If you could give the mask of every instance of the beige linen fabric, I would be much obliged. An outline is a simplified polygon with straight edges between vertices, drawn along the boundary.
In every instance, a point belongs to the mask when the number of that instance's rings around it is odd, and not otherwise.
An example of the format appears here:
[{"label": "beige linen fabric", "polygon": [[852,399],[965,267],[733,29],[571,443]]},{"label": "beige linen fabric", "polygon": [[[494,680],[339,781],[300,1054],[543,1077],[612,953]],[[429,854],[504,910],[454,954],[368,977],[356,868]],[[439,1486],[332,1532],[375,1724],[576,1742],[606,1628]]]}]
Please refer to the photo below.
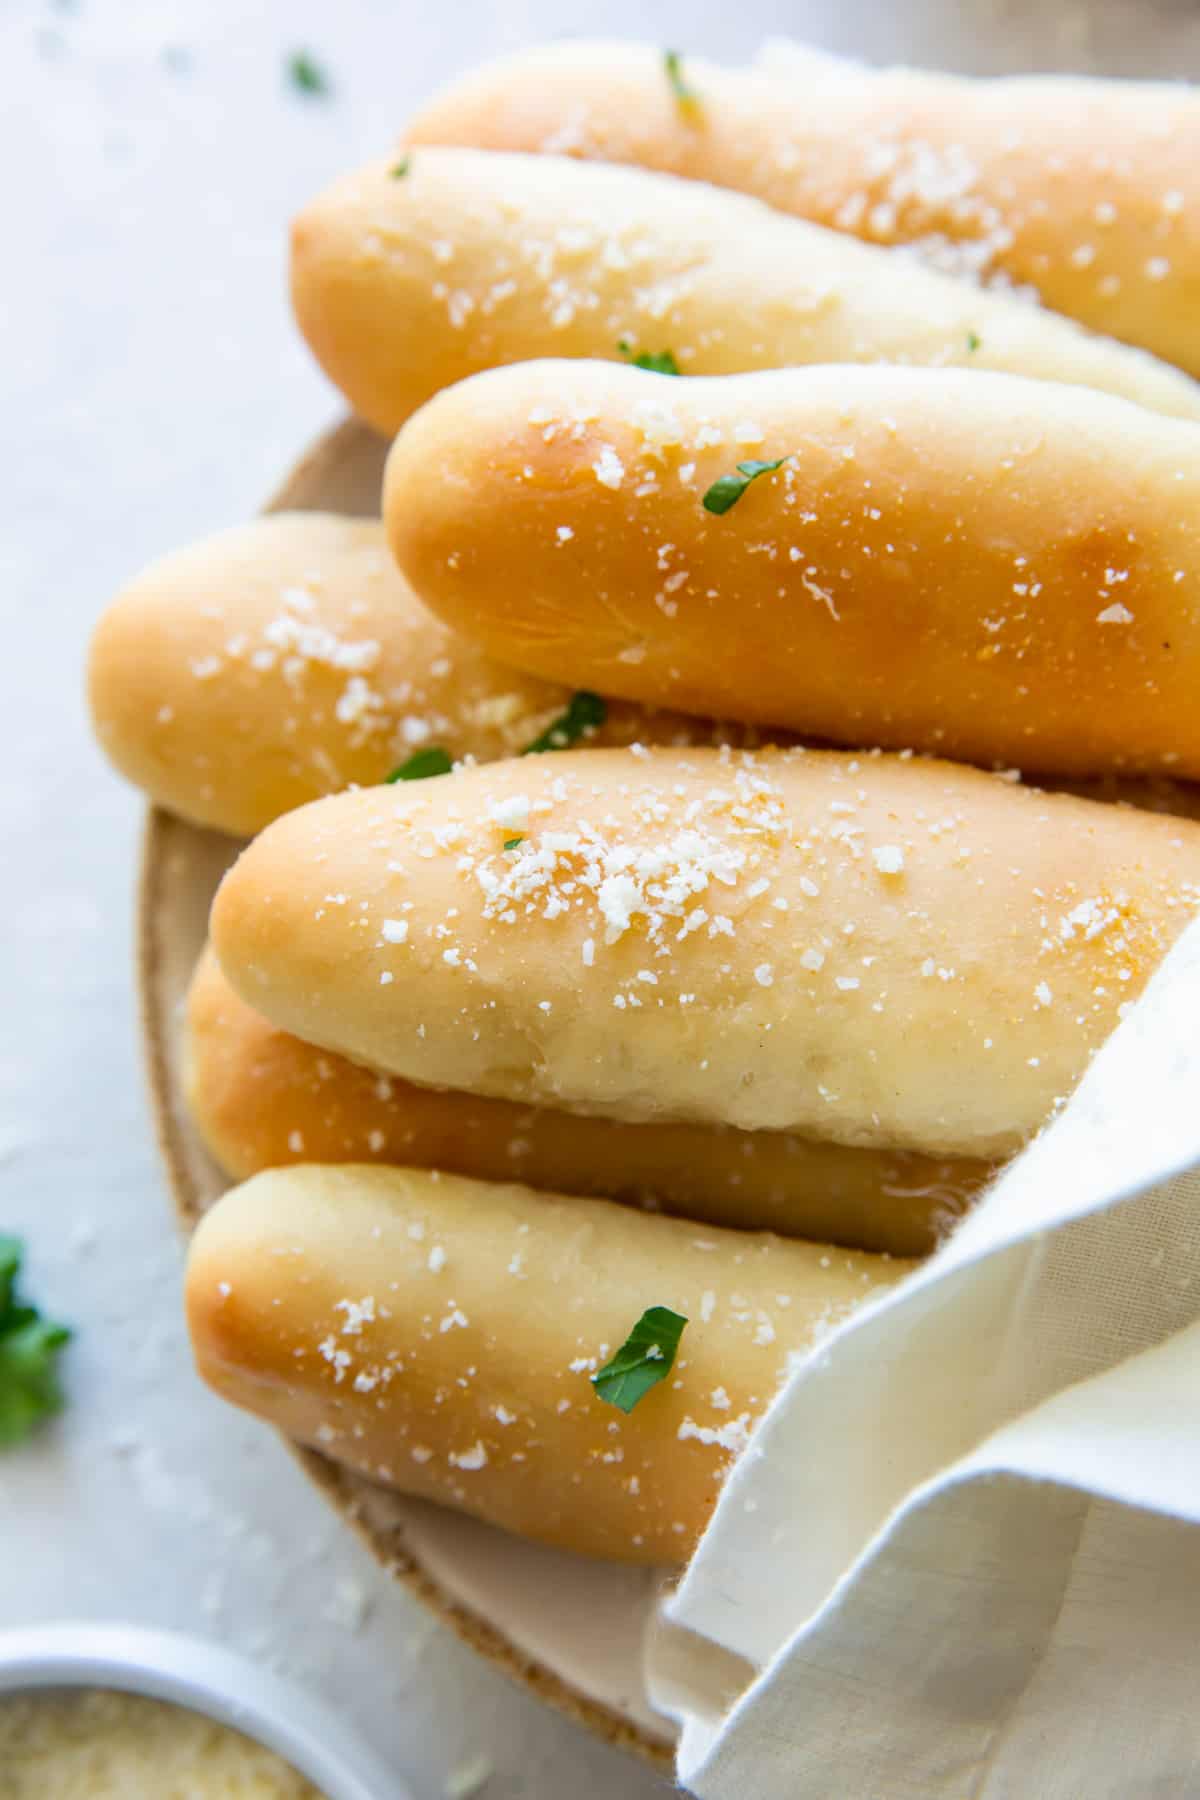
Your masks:
[{"label": "beige linen fabric", "polygon": [[703,1800],[1018,1800],[1200,1795],[1200,1442],[1200,921],[1191,926],[1053,1124],[999,1180],[943,1251],[906,1283],[843,1327],[795,1370],[727,1486],[708,1532],[646,1645],[651,1694],[682,1725],[679,1776]]}]

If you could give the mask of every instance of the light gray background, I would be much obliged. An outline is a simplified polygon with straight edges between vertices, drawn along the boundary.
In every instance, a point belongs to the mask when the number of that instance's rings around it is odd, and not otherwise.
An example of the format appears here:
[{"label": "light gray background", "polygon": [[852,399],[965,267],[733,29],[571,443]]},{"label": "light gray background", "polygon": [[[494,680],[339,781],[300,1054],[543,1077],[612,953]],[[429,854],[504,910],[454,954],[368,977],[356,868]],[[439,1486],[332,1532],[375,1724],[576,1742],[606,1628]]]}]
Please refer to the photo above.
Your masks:
[{"label": "light gray background", "polygon": [[[0,12],[0,606],[0,864],[0,1226],[28,1237],[30,1289],[79,1330],[67,1367],[71,1406],[61,1425],[0,1463],[0,1626],[66,1616],[136,1619],[220,1637],[317,1686],[359,1725],[427,1800],[477,1755],[492,1766],[485,1795],[648,1800],[666,1785],[529,1700],[435,1625],[341,1530],[268,1433],[216,1404],[192,1376],[178,1310],[180,1255],[143,1103],[130,974],[131,905],[141,807],[91,749],[81,700],[82,667],[90,621],[120,582],[158,552],[249,515],[306,442],[340,410],[292,330],[284,292],[285,220],[334,174],[385,147],[412,103],[458,67],[543,36],[603,30],[738,58],[766,33],[786,31],[850,53],[977,69],[1098,66],[1129,73],[1200,74],[1200,11],[1191,0],[1097,6],[943,0],[671,0],[591,6],[578,1],[226,0],[6,0]],[[282,64],[294,47],[310,46],[336,84],[329,100],[307,100],[287,87]]]}]

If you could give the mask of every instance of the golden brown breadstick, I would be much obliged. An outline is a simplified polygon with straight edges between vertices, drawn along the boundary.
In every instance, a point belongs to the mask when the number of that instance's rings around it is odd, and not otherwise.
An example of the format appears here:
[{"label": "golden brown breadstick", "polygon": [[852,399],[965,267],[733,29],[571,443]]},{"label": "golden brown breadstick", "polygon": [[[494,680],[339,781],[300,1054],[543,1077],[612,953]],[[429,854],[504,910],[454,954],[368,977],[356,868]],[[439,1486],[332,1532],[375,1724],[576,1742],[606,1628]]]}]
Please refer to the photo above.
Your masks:
[{"label": "golden brown breadstick", "polygon": [[[832,741],[926,750],[968,760],[1080,775],[1116,770],[1200,775],[1200,619],[1192,598],[1200,582],[1200,429],[1083,389],[952,370],[821,368],[679,381],[595,362],[541,362],[488,372],[436,397],[399,433],[385,473],[384,517],[398,563],[433,611],[515,665],[644,701],[772,723]],[[720,517],[705,508],[716,482],[777,460]]]},{"label": "golden brown breadstick", "polygon": [[[221,1396],[387,1485],[451,1505],[522,1535],[588,1554],[651,1564],[683,1561],[704,1527],[728,1467],[786,1371],[789,1356],[806,1348],[866,1297],[898,1280],[911,1265],[822,1246],[698,1227],[597,1201],[548,1198],[524,1188],[393,1169],[309,1166],[261,1174],[220,1200],[195,1232],[187,1272],[187,1313],[199,1372]],[[688,1319],[673,1371],[625,1415],[594,1392],[588,1375],[617,1350],[645,1309],[667,1307]]]},{"label": "golden brown breadstick", "polygon": [[632,1120],[689,1120],[980,1158],[1008,1154],[1047,1118],[1195,910],[1200,896],[1200,828],[1181,820],[1026,790],[973,770],[904,758],[779,751],[697,751],[591,751],[491,765],[409,787],[341,796],[286,816],[246,850],[219,890],[212,913],[213,945],[234,988],[287,1031],[413,1080]]},{"label": "golden brown breadstick", "polygon": [[633,1125],[419,1086],[369,1070],[281,1031],[237,996],[208,949],[198,965],[187,1000],[186,1083],[191,1114],[210,1152],[235,1180],[294,1163],[373,1163],[435,1169],[484,1180],[520,1181],[539,1190],[611,1198],[730,1228],[764,1230],[897,1255],[924,1255],[957,1220],[992,1172],[990,1164],[964,1159],[932,1159],[910,1152],[852,1148],[781,1133],[671,1124]]},{"label": "golden brown breadstick", "polygon": [[902,68],[882,70],[821,55],[789,58],[775,69],[729,68],[687,56],[681,70],[690,105],[673,89],[661,50],[638,44],[575,41],[519,53],[459,79],[420,111],[405,135],[409,146],[458,144],[631,163],[744,191],[790,213],[886,245],[911,244],[938,268],[1034,289],[1046,305],[1200,374],[1200,93],[1187,85],[1050,76],[983,80]]},{"label": "golden brown breadstick", "polygon": [[[418,750],[432,746],[483,761],[518,753],[563,712],[573,689],[504,668],[430,617],[389,559],[380,522],[311,513],[282,513],[255,520],[162,558],[131,583],[103,615],[93,637],[88,673],[95,731],[113,764],[161,805],[200,824],[247,836],[291,808],[348,786],[377,784]],[[601,742],[721,740],[746,734],[616,704],[597,735]]]},{"label": "golden brown breadstick", "polygon": [[684,375],[726,373],[799,364],[889,361],[925,365],[962,364],[1093,386],[1171,414],[1200,419],[1200,387],[1176,370],[1007,295],[988,294],[729,192],[633,169],[483,151],[424,149],[409,158],[399,179],[394,156],[342,179],[299,214],[292,236],[292,295],[298,321],[320,363],[357,412],[391,433],[434,392],[484,368],[546,355],[608,358],[667,352]]},{"label": "golden brown breadstick", "polygon": [[[219,534],[163,559],[130,584],[101,618],[92,643],[89,678],[96,732],[116,767],[160,804],[188,819],[236,835],[251,835],[290,808],[350,786],[376,784],[420,747],[438,743],[454,757],[488,761],[521,751],[569,704],[570,688],[506,669],[444,626],[419,605],[388,555],[380,522],[322,514],[275,514]],[[606,721],[594,737],[600,743],[755,742],[756,730],[610,702]],[[1196,810],[1196,799],[1176,783],[1153,788],[1122,784],[1119,797],[1166,810]]]}]

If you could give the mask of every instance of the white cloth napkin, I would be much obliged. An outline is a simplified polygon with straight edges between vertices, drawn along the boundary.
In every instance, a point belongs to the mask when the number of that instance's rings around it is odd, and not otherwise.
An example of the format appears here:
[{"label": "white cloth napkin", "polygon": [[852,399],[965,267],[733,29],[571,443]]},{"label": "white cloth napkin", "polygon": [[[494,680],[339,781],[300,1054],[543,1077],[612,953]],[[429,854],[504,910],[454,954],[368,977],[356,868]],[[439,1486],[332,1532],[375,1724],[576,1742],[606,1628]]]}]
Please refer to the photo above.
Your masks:
[{"label": "white cloth napkin", "polygon": [[942,1251],[909,1280],[829,1337],[790,1377],[731,1478],[696,1556],[649,1636],[646,1665],[654,1701],[680,1722],[679,1779],[703,1800],[1116,1800],[1172,1800],[1200,1792],[1200,1448],[1200,921],[1191,925],[1058,1118],[1001,1177]]}]

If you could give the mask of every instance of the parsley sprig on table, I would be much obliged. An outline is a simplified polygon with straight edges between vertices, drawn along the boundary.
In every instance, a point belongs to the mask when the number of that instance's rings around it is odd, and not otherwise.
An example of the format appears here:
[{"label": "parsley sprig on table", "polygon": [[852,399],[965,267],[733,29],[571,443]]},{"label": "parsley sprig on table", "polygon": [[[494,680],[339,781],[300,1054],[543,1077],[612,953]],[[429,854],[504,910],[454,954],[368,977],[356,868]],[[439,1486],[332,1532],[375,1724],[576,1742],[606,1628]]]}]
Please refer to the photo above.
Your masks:
[{"label": "parsley sprig on table", "polygon": [[608,1363],[590,1378],[599,1398],[629,1414],[651,1388],[663,1380],[672,1368],[687,1318],[665,1307],[657,1306],[646,1310],[634,1326],[625,1342]]},{"label": "parsley sprig on table", "polygon": [[288,78],[293,88],[304,95],[326,97],[331,92],[331,82],[324,68],[309,51],[301,49],[292,53],[287,59],[286,70]]},{"label": "parsley sprig on table", "polygon": [[17,1282],[24,1250],[18,1239],[0,1234],[0,1449],[22,1443],[43,1421],[60,1410],[64,1402],[57,1375],[57,1356],[72,1334],[66,1327],[43,1318],[38,1309],[17,1296]]}]

